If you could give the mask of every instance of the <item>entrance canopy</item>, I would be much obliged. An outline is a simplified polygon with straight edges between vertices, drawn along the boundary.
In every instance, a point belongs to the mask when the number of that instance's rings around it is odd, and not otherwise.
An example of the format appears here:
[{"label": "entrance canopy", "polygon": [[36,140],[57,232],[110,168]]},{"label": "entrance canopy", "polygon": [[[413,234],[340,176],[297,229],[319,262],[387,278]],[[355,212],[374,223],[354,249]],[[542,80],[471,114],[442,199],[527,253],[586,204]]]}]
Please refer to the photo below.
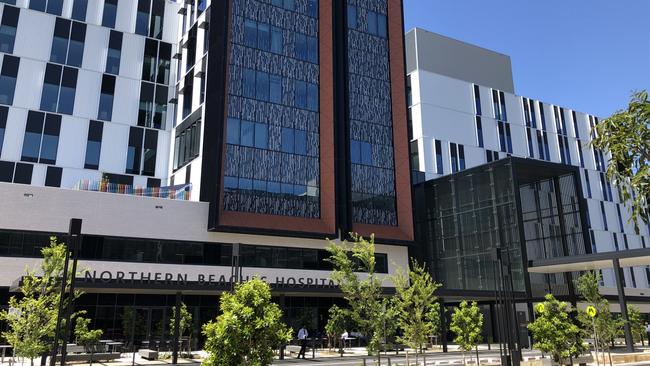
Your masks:
[{"label": "entrance canopy", "polygon": [[620,267],[629,267],[650,265],[650,248],[643,248],[639,249],[632,249],[621,251],[606,252],[541,259],[529,261],[528,271],[532,273],[540,273],[544,274],[555,273],[584,271],[611,268],[615,268],[614,260],[618,259]]}]

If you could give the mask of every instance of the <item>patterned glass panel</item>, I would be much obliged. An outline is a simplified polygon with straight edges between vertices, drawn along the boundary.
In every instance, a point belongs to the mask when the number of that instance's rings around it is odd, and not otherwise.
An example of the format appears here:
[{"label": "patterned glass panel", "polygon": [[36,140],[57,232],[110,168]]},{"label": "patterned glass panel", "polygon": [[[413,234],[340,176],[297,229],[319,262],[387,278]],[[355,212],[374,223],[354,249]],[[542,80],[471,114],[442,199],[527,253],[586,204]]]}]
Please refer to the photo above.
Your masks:
[{"label": "patterned glass panel", "polygon": [[397,220],[393,145],[389,48],[387,36],[387,0],[347,0],[347,48],[349,107],[348,113],[350,142],[351,148],[361,146],[359,159],[352,159],[351,166],[352,215],[353,222],[371,224],[397,226]]},{"label": "patterned glass panel", "polygon": [[295,0],[289,9],[283,3],[258,0],[233,0],[232,5],[232,29],[228,105],[227,141],[225,165],[224,209],[230,211],[312,218],[320,218],[319,108],[318,21],[315,0]]}]

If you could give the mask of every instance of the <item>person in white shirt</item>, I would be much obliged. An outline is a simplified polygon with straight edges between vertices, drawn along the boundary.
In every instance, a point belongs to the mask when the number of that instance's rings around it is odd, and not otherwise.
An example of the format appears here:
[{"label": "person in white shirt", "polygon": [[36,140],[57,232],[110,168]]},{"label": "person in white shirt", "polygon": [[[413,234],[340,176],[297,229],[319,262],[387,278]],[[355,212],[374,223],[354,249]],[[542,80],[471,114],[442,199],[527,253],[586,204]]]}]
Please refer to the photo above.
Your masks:
[{"label": "person in white shirt", "polygon": [[297,357],[298,359],[302,354],[302,358],[305,359],[305,355],[307,342],[308,332],[305,326],[303,325],[301,329],[298,332],[298,337],[301,347],[299,353]]}]

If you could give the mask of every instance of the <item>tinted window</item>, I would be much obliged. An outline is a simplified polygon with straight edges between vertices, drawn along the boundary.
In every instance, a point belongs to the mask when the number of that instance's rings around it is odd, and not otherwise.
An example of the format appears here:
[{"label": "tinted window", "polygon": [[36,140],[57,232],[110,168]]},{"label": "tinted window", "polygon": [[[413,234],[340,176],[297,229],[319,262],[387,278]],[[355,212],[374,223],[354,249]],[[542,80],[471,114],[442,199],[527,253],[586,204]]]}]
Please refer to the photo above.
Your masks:
[{"label": "tinted window", "polygon": [[111,30],[110,34],[108,51],[107,54],[107,59],[105,71],[108,73],[117,75],[119,74],[121,54],[122,40],[123,37],[121,32]]},{"label": "tinted window", "polygon": [[81,21],[85,21],[86,15],[87,10],[88,0],[74,0],[73,5],[71,17],[73,19]]},{"label": "tinted window", "polygon": [[140,35],[147,36],[148,34],[148,30],[149,14],[150,10],[151,0],[138,0],[136,19],[135,33]]},{"label": "tinted window", "polygon": [[63,71],[58,105],[57,112],[65,114],[72,114],[73,112],[76,90],[76,86],[78,70],[74,68],[65,67]]},{"label": "tinted window", "polygon": [[19,64],[20,59],[16,57],[8,55],[5,55],[3,59],[2,68],[0,72],[0,104],[6,104],[11,105],[13,102],[16,80],[18,72]]},{"label": "tinted window", "polygon": [[20,163],[16,163],[16,165],[13,182],[21,184],[31,184],[32,180],[33,165],[31,164]]},{"label": "tinted window", "polygon": [[100,97],[98,113],[98,119],[110,121],[112,117],[113,102],[115,86],[115,76],[111,75],[103,75]]},{"label": "tinted window", "polygon": [[15,38],[17,27],[19,15],[19,9],[9,6],[5,6],[4,9],[0,26],[0,52],[9,53],[13,53]]},{"label": "tinted window", "polygon": [[98,169],[100,160],[101,149],[101,145],[103,133],[103,123],[96,121],[90,121],[88,135],[85,158],[85,169]]},{"label": "tinted window", "polygon": [[32,111],[29,111],[27,118],[25,133],[23,143],[21,160],[25,161],[36,162],[38,161],[39,154],[44,121],[44,113]]},{"label": "tinted window", "polygon": [[58,144],[61,122],[61,116],[57,115],[47,114],[45,120],[45,125],[41,145],[41,150],[39,162],[47,164],[55,164],[57,156]]},{"label": "tinted window", "polygon": [[102,21],[102,26],[113,28],[115,27],[116,16],[117,10],[117,6],[118,0],[105,0],[104,5]]},{"label": "tinted window", "polygon": [[48,166],[47,169],[45,182],[45,186],[54,187],[60,187],[61,185],[62,173],[62,168],[58,167]]}]

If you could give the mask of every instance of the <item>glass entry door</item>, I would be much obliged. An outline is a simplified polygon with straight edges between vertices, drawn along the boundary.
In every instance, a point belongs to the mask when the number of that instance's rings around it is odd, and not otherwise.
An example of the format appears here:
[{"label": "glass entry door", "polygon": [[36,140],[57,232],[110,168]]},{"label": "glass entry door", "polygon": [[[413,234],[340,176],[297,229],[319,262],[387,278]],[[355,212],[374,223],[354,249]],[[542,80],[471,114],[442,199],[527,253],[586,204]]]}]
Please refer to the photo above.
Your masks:
[{"label": "glass entry door", "polygon": [[149,349],[161,351],[165,351],[169,349],[170,338],[168,312],[165,307],[129,307],[124,309],[123,321],[122,322],[124,335],[126,336],[126,342],[137,351],[139,349]]}]

